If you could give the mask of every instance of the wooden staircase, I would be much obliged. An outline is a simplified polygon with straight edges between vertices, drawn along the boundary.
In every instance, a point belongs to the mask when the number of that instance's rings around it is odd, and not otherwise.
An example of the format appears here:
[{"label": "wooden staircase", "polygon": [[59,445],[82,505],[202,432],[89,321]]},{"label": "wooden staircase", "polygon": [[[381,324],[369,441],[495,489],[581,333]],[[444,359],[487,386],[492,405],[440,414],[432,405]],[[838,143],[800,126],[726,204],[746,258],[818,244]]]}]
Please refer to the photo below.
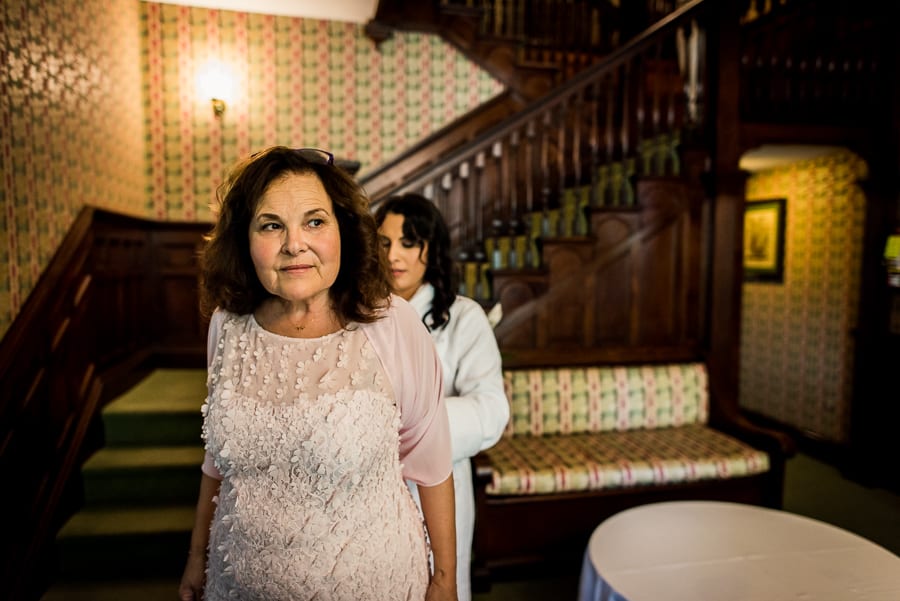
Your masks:
[{"label": "wooden staircase", "polygon": [[418,31],[438,34],[471,60],[489,72],[506,86],[507,91],[492,101],[455,121],[390,162],[365,175],[363,182],[371,197],[378,198],[401,185],[411,176],[438,158],[483,135],[491,128],[521,111],[529,104],[566,82],[578,73],[602,60],[623,44],[672,11],[676,3],[671,0],[650,0],[626,3],[620,8],[613,3],[582,0],[540,0],[533,2],[506,0],[437,0],[413,3],[400,0],[382,0],[373,19],[366,26],[366,33],[378,44],[391,37],[394,31]]},{"label": "wooden staircase", "polygon": [[676,11],[542,99],[489,130],[477,140],[447,154],[390,192],[417,192],[435,201],[445,215],[463,272],[461,293],[481,301],[486,307],[500,301],[505,316],[495,331],[507,364],[541,363],[551,351],[558,360],[589,362],[611,354],[647,357],[650,348],[658,360],[698,354],[705,326],[702,288],[708,277],[704,251],[709,246],[708,202],[698,176],[708,156],[696,143],[705,126],[699,109],[705,74],[699,71],[702,37],[698,23],[709,16],[697,0]]},{"label": "wooden staircase", "polygon": [[157,369],[101,411],[106,444],[87,460],[81,471],[84,493],[84,506],[68,520],[57,535],[58,583],[65,584],[81,581],[104,581],[119,579],[166,578],[176,582],[183,569],[193,523],[204,450],[200,439],[201,417],[200,408],[206,396],[204,369]]},{"label": "wooden staircase", "polygon": [[[464,144],[436,155],[387,184],[378,172],[362,179],[375,205],[388,195],[415,191],[435,201],[447,220],[462,272],[460,292],[490,306],[500,302],[505,316],[495,331],[508,365],[557,361],[591,363],[601,358],[671,360],[731,347],[739,313],[743,178],[736,161],[742,152],[765,139],[791,135],[857,139],[868,117],[888,114],[886,87],[875,94],[873,74],[892,72],[863,41],[877,38],[869,13],[844,5],[833,16],[822,13],[819,1],[801,0],[767,3],[751,0],[720,6],[695,0],[666,6],[662,15],[644,7],[640,13],[651,25],[618,47],[605,41],[592,61],[564,83],[549,78],[553,90]],[[583,45],[584,31],[566,28],[568,11],[584,11],[589,40],[598,15],[579,3],[537,2],[529,13],[518,2],[487,2],[478,10],[469,2],[447,0],[410,14],[391,2],[381,3],[374,24],[436,31],[487,66],[502,39],[507,45],[509,75],[494,67],[516,96],[527,96],[521,74],[534,50],[555,38],[560,56]],[[561,26],[553,33],[539,31],[548,19],[527,19],[555,11]],[[638,21],[617,13],[607,31],[626,31]],[[558,60],[541,63],[559,79],[568,73]],[[845,54],[824,42],[835,38],[855,43]],[[828,119],[841,101],[851,101],[852,112]],[[730,350],[722,371],[734,372],[736,355]],[[778,125],[777,115],[787,115],[794,123],[788,130]]]}]

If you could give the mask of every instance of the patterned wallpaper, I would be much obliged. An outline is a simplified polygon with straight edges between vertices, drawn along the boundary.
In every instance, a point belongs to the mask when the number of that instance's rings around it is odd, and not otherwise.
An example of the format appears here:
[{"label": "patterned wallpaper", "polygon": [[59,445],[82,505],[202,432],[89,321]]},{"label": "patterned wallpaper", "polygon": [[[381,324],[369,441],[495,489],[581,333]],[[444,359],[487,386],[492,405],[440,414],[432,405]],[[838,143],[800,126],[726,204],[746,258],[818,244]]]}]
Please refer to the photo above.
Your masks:
[{"label": "patterned wallpaper", "polygon": [[865,197],[857,182],[867,177],[867,164],[850,152],[842,152],[753,175],[747,183],[747,202],[772,198],[787,198],[784,283],[744,283],[742,313],[740,403],[745,408],[834,442],[847,442],[853,368],[853,341],[851,335],[858,311]]},{"label": "patterned wallpaper", "polygon": [[[338,157],[360,161],[362,173],[377,167],[431,133],[501,92],[503,86],[435,35],[397,34],[377,48],[358,24],[215,10],[142,2],[144,87],[149,103],[147,114],[149,179],[147,199],[149,213],[163,220],[209,220],[209,206],[227,168],[238,158],[274,144],[321,147],[330,150]],[[232,81],[232,92],[222,117],[214,117],[209,94],[198,93],[197,81],[211,64],[218,65]]]},{"label": "patterned wallpaper", "polygon": [[0,5],[0,204],[0,337],[5,333],[83,206],[89,204],[127,213],[140,213],[146,186],[141,96],[139,6],[132,0],[59,0],[51,1],[4,0]]},{"label": "patterned wallpaper", "polygon": [[[327,147],[340,157],[361,161],[363,174],[501,91],[501,85],[435,36],[399,33],[376,49],[360,25],[185,7],[132,0],[4,0],[0,5],[0,271],[0,338],[5,333],[85,203],[128,214],[174,221],[209,220],[209,205],[227,167],[239,157],[271,144]],[[211,58],[233,69],[234,93],[222,118],[214,119],[209,99],[198,96],[196,79]]]}]

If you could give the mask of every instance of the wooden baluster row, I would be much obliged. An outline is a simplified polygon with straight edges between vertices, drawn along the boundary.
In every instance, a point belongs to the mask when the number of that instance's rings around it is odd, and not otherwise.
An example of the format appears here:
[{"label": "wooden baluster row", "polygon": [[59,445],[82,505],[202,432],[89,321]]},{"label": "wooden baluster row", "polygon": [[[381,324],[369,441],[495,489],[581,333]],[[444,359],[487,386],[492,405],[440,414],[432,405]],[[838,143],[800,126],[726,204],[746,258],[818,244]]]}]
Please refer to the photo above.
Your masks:
[{"label": "wooden baluster row", "polygon": [[[588,230],[585,208],[627,206],[634,202],[632,175],[648,169],[635,167],[635,157],[661,157],[660,148],[672,155],[676,138],[669,133],[683,125],[686,115],[684,96],[689,81],[684,72],[691,55],[684,56],[674,34],[597,77],[595,81],[574,89],[569,95],[547,105],[520,124],[458,157],[453,165],[432,176],[422,188],[447,218],[457,259],[468,264],[463,291],[472,296],[488,293],[483,269],[489,261],[491,268],[540,266],[536,238],[585,234]],[[494,5],[506,24],[510,4]],[[690,80],[691,89],[701,86],[699,75]],[[658,142],[657,137],[671,135],[667,143]]]}]

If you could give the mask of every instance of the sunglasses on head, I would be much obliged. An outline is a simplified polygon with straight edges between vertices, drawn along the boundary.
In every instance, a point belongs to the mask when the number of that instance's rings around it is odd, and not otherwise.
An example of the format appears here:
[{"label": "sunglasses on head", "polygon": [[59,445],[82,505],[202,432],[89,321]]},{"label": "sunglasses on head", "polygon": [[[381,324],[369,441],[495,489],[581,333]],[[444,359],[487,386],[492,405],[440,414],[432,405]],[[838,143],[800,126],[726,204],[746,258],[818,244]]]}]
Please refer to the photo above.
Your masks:
[{"label": "sunglasses on head", "polygon": [[[296,148],[291,150],[296,153],[305,160],[311,163],[332,166],[334,165],[334,155],[331,153],[322,149],[314,148]],[[251,159],[255,158],[265,151],[260,151],[251,155]]]},{"label": "sunglasses on head", "polygon": [[327,151],[316,148],[298,148],[293,150],[307,161],[313,163],[322,164],[331,166],[334,165],[334,155]]}]

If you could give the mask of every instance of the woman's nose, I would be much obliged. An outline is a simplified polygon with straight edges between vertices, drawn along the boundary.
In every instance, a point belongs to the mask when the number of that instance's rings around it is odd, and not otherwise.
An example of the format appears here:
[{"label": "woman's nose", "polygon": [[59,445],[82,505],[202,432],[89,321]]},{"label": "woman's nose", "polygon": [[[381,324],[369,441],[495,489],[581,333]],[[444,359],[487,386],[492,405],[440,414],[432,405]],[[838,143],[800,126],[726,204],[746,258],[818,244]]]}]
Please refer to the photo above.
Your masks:
[{"label": "woman's nose", "polygon": [[388,251],[387,255],[390,263],[392,263],[398,259],[397,244],[391,243],[388,247]]},{"label": "woman's nose", "polygon": [[283,246],[283,250],[287,255],[295,256],[306,249],[307,247],[306,243],[303,237],[300,233],[294,233],[288,232],[285,237],[285,240]]}]

